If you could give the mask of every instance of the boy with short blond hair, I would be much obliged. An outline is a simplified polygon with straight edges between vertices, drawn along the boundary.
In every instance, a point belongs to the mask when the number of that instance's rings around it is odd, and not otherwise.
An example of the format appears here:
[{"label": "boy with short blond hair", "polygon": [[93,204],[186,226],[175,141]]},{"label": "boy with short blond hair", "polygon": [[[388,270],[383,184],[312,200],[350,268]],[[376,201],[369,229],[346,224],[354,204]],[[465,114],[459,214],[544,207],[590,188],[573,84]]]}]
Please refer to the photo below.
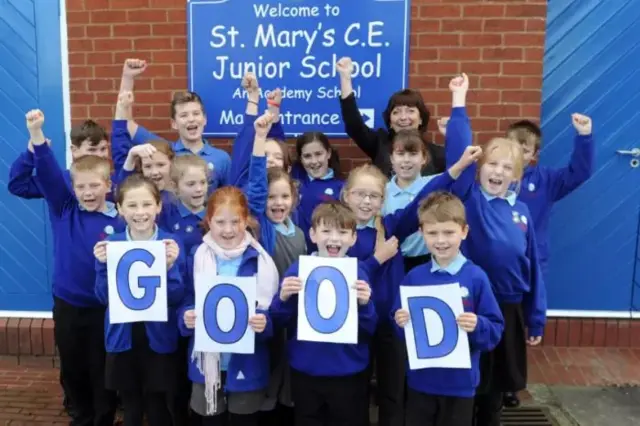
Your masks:
[{"label": "boy with short blond hair", "polygon": [[[400,286],[426,286],[459,283],[465,312],[457,317],[458,327],[468,334],[472,369],[457,369],[435,368],[416,370],[407,369],[406,426],[471,426],[473,417],[475,390],[479,382],[479,361],[481,352],[492,350],[500,340],[504,325],[503,318],[486,273],[479,267],[464,257],[460,251],[460,246],[468,231],[464,205],[456,196],[446,192],[434,192],[421,202],[418,212],[421,233],[432,256],[432,260],[411,270],[402,282]],[[398,336],[404,340],[404,327],[410,319],[410,313],[401,307],[399,292],[391,314],[395,322]]]}]

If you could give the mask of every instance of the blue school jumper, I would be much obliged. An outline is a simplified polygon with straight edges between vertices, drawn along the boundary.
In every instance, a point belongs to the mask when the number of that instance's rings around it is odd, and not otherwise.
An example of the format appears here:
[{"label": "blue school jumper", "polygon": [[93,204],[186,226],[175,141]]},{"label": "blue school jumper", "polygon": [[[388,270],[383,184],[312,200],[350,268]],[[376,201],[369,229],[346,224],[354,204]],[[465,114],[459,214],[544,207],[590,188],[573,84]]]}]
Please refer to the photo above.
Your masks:
[{"label": "blue school jumper", "polygon": [[526,204],[530,211],[534,226],[537,240],[540,266],[544,275],[548,268],[549,248],[549,220],[553,204],[569,194],[592,176],[594,164],[594,143],[592,135],[576,135],[574,142],[574,147],[570,162],[567,167],[556,169],[540,165],[531,165],[526,168],[518,195],[518,199]]},{"label": "blue school jumper", "polygon": [[[177,351],[178,334],[176,310],[182,301],[184,294],[184,285],[180,271],[180,262],[185,262],[184,254],[181,247],[181,252],[174,264],[167,272],[168,322],[143,322],[149,341],[149,346],[155,353],[166,354]],[[109,323],[109,308],[107,264],[95,260],[95,266],[96,272],[95,293],[98,299],[102,304],[107,306],[107,311],[105,315],[105,346],[108,353],[124,352],[132,349],[132,323],[114,324]],[[111,242],[124,241],[131,241],[128,230],[127,231],[109,236],[107,240]],[[175,239],[173,235],[157,228],[155,233],[150,240],[162,240]]]},{"label": "blue school jumper", "polygon": [[[19,155],[17,159],[12,164],[10,169],[8,187],[9,192],[13,195],[25,199],[39,199],[44,198],[43,192],[41,188],[41,184],[38,175],[34,175],[35,163],[34,154],[28,150]],[[73,193],[73,187],[69,170],[64,170],[63,173],[65,185]]]},{"label": "blue school jumper", "polygon": [[88,212],[80,206],[73,193],[64,183],[64,175],[47,143],[34,146],[35,166],[43,193],[49,207],[54,239],[54,252],[53,295],[72,305],[80,307],[97,307],[102,306],[94,293],[95,279],[95,260],[92,250],[97,242],[104,240],[107,236],[124,230],[125,224],[118,217],[114,205],[109,202],[107,212]]},{"label": "blue school jumper", "polygon": [[[421,201],[432,192],[440,190],[448,190],[455,181],[448,172],[446,172],[431,179],[420,191],[414,199],[403,209],[399,209],[382,218],[383,227],[385,231],[385,240],[395,236],[401,245],[407,238],[418,230],[419,224],[417,211]],[[398,285],[405,276],[404,263],[402,254],[399,250],[398,253],[379,267],[370,284],[372,288],[374,304],[381,323],[388,322],[389,314],[393,302],[398,291]],[[372,262],[371,256],[375,251],[377,233],[373,218],[368,224],[358,226],[356,244],[348,250],[347,255],[355,257],[362,261]]]},{"label": "blue school jumper", "polygon": [[[471,359],[471,369],[431,368],[415,370],[407,369],[407,382],[409,389],[430,395],[472,398],[480,380],[479,362],[481,353],[493,350],[501,339],[504,327],[504,319],[491,289],[491,285],[485,272],[479,267],[460,254],[445,268],[432,261],[419,266],[410,271],[400,285],[405,286],[428,286],[460,283],[464,311],[477,314],[477,328],[468,335]],[[402,306],[399,293],[390,314],[395,325],[394,314]],[[398,336],[404,340],[404,329],[394,325]]]},{"label": "blue school jumper", "polygon": [[[203,139],[203,146],[200,151],[194,153],[185,146],[181,140],[170,143],[172,149],[177,156],[194,154],[200,156],[206,161],[211,173],[209,180],[209,193],[220,187],[230,184],[229,177],[231,166],[231,158],[226,151],[216,148]],[[141,126],[138,126],[136,133],[130,140],[131,145],[139,145],[149,141],[163,139]]]},{"label": "blue school jumper", "polygon": [[[285,303],[280,299],[278,290],[270,306],[270,313],[275,327],[282,327],[287,328],[288,344],[288,357],[291,368],[308,375],[324,377],[346,376],[356,374],[366,369],[369,364],[369,349],[368,342],[376,330],[377,316],[372,300],[365,305],[358,304],[358,344],[343,344],[301,341],[297,340],[297,317],[298,295],[292,295]],[[369,283],[369,279],[366,269],[362,263],[358,261],[358,279]],[[285,277],[298,276],[299,263],[295,262],[285,274]]]},{"label": "blue school jumper", "polygon": [[190,253],[193,248],[199,246],[202,242],[204,231],[202,224],[207,210],[203,207],[199,212],[195,213],[188,209],[182,202],[178,201],[168,204],[163,200],[163,208],[158,223],[160,227],[174,233],[181,243],[185,250],[185,253]]},{"label": "blue school jumper", "polygon": [[345,181],[336,178],[334,172],[331,168],[326,175],[319,179],[311,178],[300,164],[294,164],[291,171],[292,177],[299,182],[299,205],[297,211],[297,224],[303,232],[306,238],[307,248],[310,253],[316,251],[317,247],[311,240],[309,236],[309,231],[311,228],[311,219],[314,209],[323,202],[334,200],[340,200],[340,195]]},{"label": "blue school jumper", "polygon": [[[230,171],[229,185],[230,184],[244,190],[248,183],[250,162],[252,161],[252,154],[255,135],[255,131],[254,124],[258,117],[257,115],[249,115],[245,113],[242,127],[234,140],[231,157],[231,163],[233,166]],[[267,135],[267,139],[285,140],[285,134],[281,121],[274,122]]]},{"label": "blue school jumper", "polygon": [[[400,188],[397,184],[397,176],[393,176],[387,184],[384,205],[382,211],[383,216],[385,216],[407,206],[410,202],[414,200],[421,190],[429,181],[433,179],[434,175],[428,176],[418,176],[410,185],[405,188]],[[418,230],[408,237],[401,246],[401,252],[404,257],[415,257],[427,255],[428,251],[421,232]]]},{"label": "blue school jumper", "polygon": [[[256,313],[264,313],[267,318],[267,325],[263,333],[255,333],[255,350],[253,354],[221,354],[221,370],[227,371],[226,382],[223,386],[227,392],[246,392],[259,390],[267,387],[270,375],[270,366],[268,340],[273,334],[273,326],[267,311],[256,309]],[[257,272],[259,253],[252,247],[248,247],[241,257],[229,261],[217,259],[218,275],[232,275],[244,277],[256,276]],[[194,338],[194,329],[188,329],[184,322],[184,312],[195,308],[195,295],[193,287],[193,263],[195,253],[198,247],[194,247],[188,259],[188,269],[190,277],[190,284],[191,290],[187,292],[184,305],[178,311],[178,326],[182,335],[190,337],[188,354],[193,354]],[[189,360],[188,374],[191,381],[197,383],[204,384],[206,379],[190,356]]]},{"label": "blue school jumper", "polygon": [[[510,192],[505,199],[487,195],[475,180],[477,166],[474,164],[466,169],[452,187],[452,192],[461,198],[465,206],[470,235],[462,243],[462,252],[485,271],[490,279],[495,296],[499,303],[522,304],[529,336],[541,336],[546,322],[546,291],[540,268],[535,233],[530,212],[525,204],[516,200],[516,193]],[[447,126],[446,143],[450,149],[462,150],[471,144],[472,136],[471,129],[465,108],[454,108]]]}]

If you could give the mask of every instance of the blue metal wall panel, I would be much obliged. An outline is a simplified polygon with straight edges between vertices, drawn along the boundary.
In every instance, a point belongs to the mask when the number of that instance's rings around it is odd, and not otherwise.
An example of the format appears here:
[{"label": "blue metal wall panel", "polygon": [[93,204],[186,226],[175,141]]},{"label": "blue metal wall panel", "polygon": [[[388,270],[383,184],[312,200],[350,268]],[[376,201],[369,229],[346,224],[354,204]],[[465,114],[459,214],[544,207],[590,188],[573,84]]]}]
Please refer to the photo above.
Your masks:
[{"label": "blue metal wall panel", "polygon": [[58,0],[2,0],[0,4],[0,310],[49,310],[51,306],[51,260],[50,231],[45,203],[40,200],[24,201],[8,193],[7,184],[10,166],[14,159],[26,149],[28,138],[24,116],[29,109],[40,108],[45,112],[45,133],[52,141],[57,158],[63,165],[65,146],[62,91],[61,53],[59,18],[60,13]]},{"label": "blue metal wall panel", "polygon": [[555,206],[550,226],[551,242],[551,261],[547,285],[550,309],[614,311],[630,312],[634,276],[640,207],[640,168],[630,167],[631,157],[618,155],[616,150],[640,147],[640,108],[640,1],[608,2],[591,0],[569,1],[549,1],[544,67],[542,117],[543,141],[541,164],[560,168],[568,163],[574,132],[570,123],[570,113],[583,112],[593,117],[596,142],[596,166],[594,176],[583,186]]}]

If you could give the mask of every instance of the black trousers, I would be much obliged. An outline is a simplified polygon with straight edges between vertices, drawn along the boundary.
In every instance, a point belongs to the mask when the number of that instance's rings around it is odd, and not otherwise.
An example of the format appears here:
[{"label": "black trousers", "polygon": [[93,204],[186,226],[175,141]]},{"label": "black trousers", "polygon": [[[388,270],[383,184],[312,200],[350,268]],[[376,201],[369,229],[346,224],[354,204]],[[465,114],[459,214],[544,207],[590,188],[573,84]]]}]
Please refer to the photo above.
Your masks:
[{"label": "black trousers", "polygon": [[124,426],[136,426],[143,425],[144,414],[147,414],[147,426],[172,426],[172,422],[167,409],[166,393],[162,392],[153,392],[143,393],[138,390],[121,391],[121,397],[124,408]]},{"label": "black trousers", "polygon": [[226,412],[213,416],[201,416],[191,410],[191,426],[261,426],[259,419],[259,413],[248,414],[242,415]]},{"label": "black trousers", "polygon": [[516,392],[525,388],[527,380],[527,365],[526,332],[522,308],[520,304],[499,304],[505,321],[505,326],[502,339],[492,352],[482,354],[480,361],[480,384],[477,390],[475,406],[475,426],[499,426],[503,402],[503,392]]},{"label": "black trousers", "polygon": [[375,365],[377,387],[376,392],[376,397],[378,408],[378,426],[395,426],[404,424],[404,414],[406,379],[406,348],[403,342],[396,337],[391,325],[386,320],[379,323],[371,346],[372,361],[369,365]]},{"label": "black trousers", "polygon": [[275,410],[267,411],[263,411],[259,412],[259,426],[295,426],[294,415],[294,411],[293,407],[290,407],[279,404],[276,404]]},{"label": "black trousers", "polygon": [[176,354],[177,376],[177,387],[176,391],[168,395],[167,405],[169,406],[170,413],[172,420],[172,426],[187,426],[189,419],[189,404],[191,396],[192,384],[188,376],[188,362],[190,355],[188,349],[189,343],[189,339],[181,336],[179,339],[178,350]]},{"label": "black trousers", "polygon": [[54,298],[53,318],[54,322],[54,335],[58,348],[60,360],[61,380],[64,384],[64,390],[73,409],[73,418],[70,424],[74,426],[112,426],[114,420],[116,400],[114,392],[106,390],[104,385],[105,367],[104,324],[105,308],[88,308],[74,306],[58,298]]},{"label": "black trousers", "polygon": [[295,424],[303,426],[352,426],[361,424],[363,420],[363,412],[364,404],[368,403],[367,394],[368,385],[367,381],[368,375],[366,371],[353,375],[337,377],[323,377],[311,376],[298,371],[292,370],[292,392],[294,399]]},{"label": "black trousers", "polygon": [[409,389],[407,392],[406,415],[406,426],[472,426],[474,407],[474,397],[466,398],[425,394]]}]

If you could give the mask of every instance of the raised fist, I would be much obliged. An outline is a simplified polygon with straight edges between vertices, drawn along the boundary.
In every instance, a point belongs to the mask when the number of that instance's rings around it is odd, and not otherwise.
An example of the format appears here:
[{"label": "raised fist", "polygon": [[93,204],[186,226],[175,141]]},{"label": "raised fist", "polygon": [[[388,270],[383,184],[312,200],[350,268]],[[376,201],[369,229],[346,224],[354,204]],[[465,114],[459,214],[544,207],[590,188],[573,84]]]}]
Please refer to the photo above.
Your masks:
[{"label": "raised fist", "polygon": [[130,58],[125,60],[123,67],[123,73],[122,71],[123,76],[134,77],[141,74],[146,70],[147,66],[147,62],[144,60],[134,58]]},{"label": "raised fist", "polygon": [[578,134],[583,135],[588,135],[592,133],[592,122],[591,118],[585,115],[574,113],[572,116],[572,123]]},{"label": "raised fist", "polygon": [[353,63],[350,57],[341,57],[336,64],[336,69],[341,76],[344,77],[351,77],[352,74],[354,69]]},{"label": "raised fist", "polygon": [[452,92],[458,92],[467,91],[469,87],[469,81],[468,77],[464,72],[462,74],[451,79],[449,86],[449,90]]},{"label": "raised fist", "polygon": [[257,118],[254,124],[255,132],[257,137],[267,138],[266,137],[272,125],[273,119],[273,115],[268,111],[261,116]]},{"label": "raised fist", "polygon": [[41,110],[36,109],[34,110],[30,110],[26,115],[26,122],[27,128],[30,132],[37,131],[41,131],[44,121],[44,115]]},{"label": "raised fist", "polygon": [[241,86],[249,93],[255,93],[259,90],[259,86],[257,78],[254,73],[247,72],[243,77],[241,82]]}]

